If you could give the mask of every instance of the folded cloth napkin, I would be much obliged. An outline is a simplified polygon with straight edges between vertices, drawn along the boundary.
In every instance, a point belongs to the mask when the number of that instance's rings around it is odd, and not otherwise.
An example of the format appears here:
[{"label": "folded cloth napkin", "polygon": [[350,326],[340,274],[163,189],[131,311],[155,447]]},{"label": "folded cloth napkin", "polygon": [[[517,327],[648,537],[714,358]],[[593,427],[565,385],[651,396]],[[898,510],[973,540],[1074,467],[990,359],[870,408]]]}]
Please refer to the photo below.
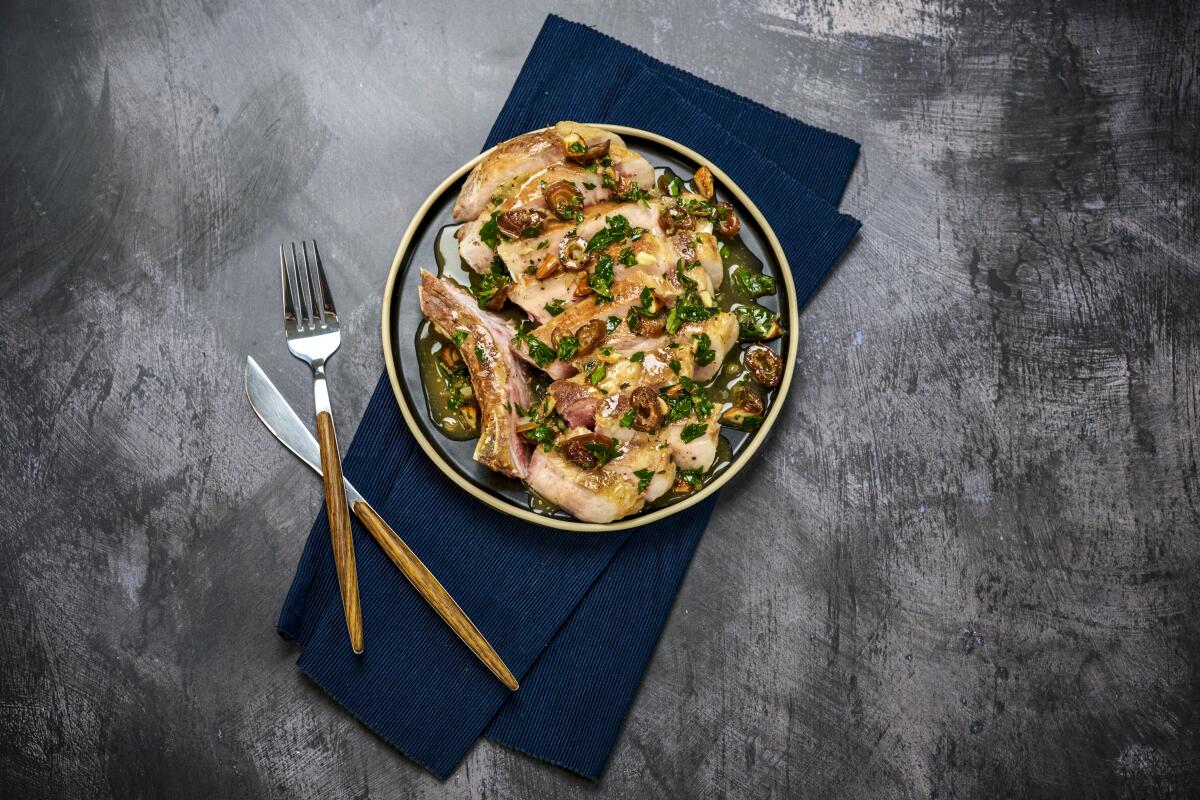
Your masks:
[{"label": "folded cloth napkin", "polygon": [[[365,631],[365,654],[356,657],[348,648],[324,510],[313,525],[278,623],[279,634],[303,648],[297,664],[328,694],[397,749],[445,779],[480,735],[596,780],[600,776],[692,554],[713,509],[714,498],[653,525],[611,534],[573,534],[529,524],[488,508],[461,491],[435,468],[406,429],[386,375],[382,375],[344,460],[344,473],[409,543],[487,637],[521,682],[519,692],[509,693],[421,600],[356,520],[353,525]],[[787,254],[801,305],[809,298],[858,230],[859,222],[835,210],[857,155],[857,143],[805,125],[658,61],[586,27],[549,16],[485,145],[564,119],[624,124],[658,132],[692,147],[721,167],[747,192],[772,225]]]}]

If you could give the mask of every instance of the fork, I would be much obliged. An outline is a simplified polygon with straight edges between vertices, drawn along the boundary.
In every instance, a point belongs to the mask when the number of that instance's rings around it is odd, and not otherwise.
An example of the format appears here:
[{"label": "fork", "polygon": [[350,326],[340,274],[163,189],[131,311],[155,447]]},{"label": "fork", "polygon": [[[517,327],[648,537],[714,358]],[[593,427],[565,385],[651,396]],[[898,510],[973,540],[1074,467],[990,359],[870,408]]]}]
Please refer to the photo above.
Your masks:
[{"label": "fork", "polygon": [[313,261],[310,265],[307,241],[302,241],[299,256],[295,243],[291,243],[291,261],[289,265],[284,245],[280,245],[280,254],[285,334],[291,355],[309,364],[312,371],[317,431],[325,496],[335,564],[352,651],[357,654],[363,652],[363,630],[354,550],[339,453],[325,373],[325,362],[340,346],[340,326],[315,239],[313,243]]}]

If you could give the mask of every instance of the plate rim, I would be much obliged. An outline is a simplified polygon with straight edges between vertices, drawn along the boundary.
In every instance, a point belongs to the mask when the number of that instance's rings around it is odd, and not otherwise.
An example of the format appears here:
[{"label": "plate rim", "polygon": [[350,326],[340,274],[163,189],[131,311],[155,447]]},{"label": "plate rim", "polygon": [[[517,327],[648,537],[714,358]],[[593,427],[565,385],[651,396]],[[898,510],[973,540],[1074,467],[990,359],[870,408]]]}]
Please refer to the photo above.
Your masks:
[{"label": "plate rim", "polygon": [[566,520],[542,515],[480,490],[443,458],[428,440],[405,400],[391,343],[392,303],[403,261],[418,228],[434,203],[446,190],[493,151],[495,147],[483,151],[456,169],[429,194],[414,213],[393,256],[382,297],[381,333],[384,360],[393,394],[408,427],[423,451],[448,478],[471,496],[492,508],[530,523],[566,531],[586,533],[623,531],[659,521],[693,506],[714,494],[746,466],[766,439],[786,400],[794,374],[798,340],[798,303],[788,260],[771,226],[747,194],[713,162],[694,150],[660,134],[634,127],[603,123],[581,123],[620,135],[643,138],[677,152],[694,163],[707,166],[723,187],[732,193],[758,224],[780,267],[779,271],[783,280],[790,324],[787,336],[788,348],[784,374],[775,398],[761,426],[742,451],[721,474],[690,497],[647,514],[641,514],[608,523],[590,523],[572,519]]}]

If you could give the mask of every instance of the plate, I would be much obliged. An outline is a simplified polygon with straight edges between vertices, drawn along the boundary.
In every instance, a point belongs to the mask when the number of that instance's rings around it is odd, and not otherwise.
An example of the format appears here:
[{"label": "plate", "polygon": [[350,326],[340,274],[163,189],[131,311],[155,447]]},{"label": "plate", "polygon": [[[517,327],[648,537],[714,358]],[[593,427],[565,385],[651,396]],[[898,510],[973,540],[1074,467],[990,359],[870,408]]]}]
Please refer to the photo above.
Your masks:
[{"label": "plate", "polygon": [[441,471],[471,496],[495,509],[529,522],[566,531],[589,532],[624,530],[658,521],[703,501],[747,466],[774,426],[793,376],[798,340],[796,295],[787,260],[769,224],[745,193],[714,163],[681,144],[651,132],[625,126],[589,123],[622,136],[629,148],[642,154],[656,169],[667,168],[688,179],[699,166],[707,166],[714,175],[718,198],[732,203],[742,223],[741,241],[762,263],[762,272],[776,278],[777,296],[760,298],[759,303],[779,314],[787,334],[769,345],[781,355],[786,369],[779,387],[768,394],[769,406],[762,426],[751,434],[724,427],[721,434],[730,445],[730,460],[701,488],[666,505],[649,506],[637,514],[609,523],[585,523],[562,512],[546,513],[533,509],[529,493],[522,483],[489,470],[472,458],[476,440],[455,441],[442,433],[429,416],[416,347],[418,329],[424,321],[417,298],[421,267],[436,272],[435,247],[440,230],[455,223],[450,214],[464,178],[491,150],[483,152],[454,171],[424,200],[402,237],[391,266],[382,300],[382,339],[385,363],[396,400],[407,424],[420,446]]}]

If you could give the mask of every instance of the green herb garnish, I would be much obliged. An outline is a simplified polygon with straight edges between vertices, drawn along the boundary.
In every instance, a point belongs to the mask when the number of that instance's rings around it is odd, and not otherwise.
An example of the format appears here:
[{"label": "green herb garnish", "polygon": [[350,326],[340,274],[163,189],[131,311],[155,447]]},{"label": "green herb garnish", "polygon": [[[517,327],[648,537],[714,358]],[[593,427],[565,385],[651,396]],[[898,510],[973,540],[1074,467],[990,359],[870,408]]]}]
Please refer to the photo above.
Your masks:
[{"label": "green herb garnish", "polygon": [[680,435],[681,439],[684,443],[689,443],[703,436],[707,431],[708,427],[706,423],[696,423],[686,425],[682,430]]},{"label": "green herb garnish", "polygon": [[558,298],[544,305],[544,307],[547,312],[553,316],[556,316],[562,313],[565,309],[565,300]]},{"label": "green herb garnish", "polygon": [[774,294],[776,290],[775,280],[770,276],[752,272],[743,268],[739,268],[734,271],[732,278],[735,284],[743,294],[755,298]]},{"label": "green herb garnish", "polygon": [[641,351],[637,351],[630,356],[628,360],[632,363],[639,363],[643,361],[645,354]]},{"label": "green herb garnish", "polygon": [[587,285],[592,288],[596,295],[604,300],[609,301],[613,299],[611,288],[614,278],[613,259],[606,254],[601,256],[592,274],[587,281]]},{"label": "green herb garnish", "polygon": [[490,249],[496,250],[500,240],[500,233],[497,220],[500,214],[500,211],[493,211],[488,222],[485,222],[480,229],[480,238]]},{"label": "green herb garnish", "polygon": [[599,362],[595,368],[588,374],[588,381],[594,386],[598,385],[606,376],[606,366],[603,362]]},{"label": "green herb garnish", "polygon": [[628,267],[636,266],[637,262],[637,259],[631,247],[625,247],[620,252],[618,259],[620,263]]},{"label": "green herb garnish", "polygon": [[570,335],[565,335],[561,337],[557,350],[557,359],[564,361],[568,361],[578,352],[578,342],[577,337]]},{"label": "green herb garnish", "polygon": [[645,492],[653,478],[655,473],[648,469],[635,470],[633,474],[638,478],[637,492],[641,493]]},{"label": "green herb garnish", "polygon": [[697,366],[706,366],[710,364],[715,360],[716,354],[715,350],[711,348],[711,341],[709,336],[705,332],[693,337],[697,342],[694,359]]},{"label": "green herb garnish", "polygon": [[779,327],[776,315],[767,309],[755,304],[753,305],[740,307],[735,310],[739,325],[739,337],[744,340],[759,340],[772,338],[778,334]]},{"label": "green herb garnish", "polygon": [[626,428],[632,428],[636,413],[633,409],[630,409],[619,418],[619,426]]},{"label": "green herb garnish", "polygon": [[676,374],[679,374],[681,371],[681,364],[677,359],[671,358],[668,363],[669,368]]},{"label": "green herb garnish", "polygon": [[616,316],[609,316],[606,321],[606,335],[612,333],[621,323],[621,318]]},{"label": "green herb garnish", "polygon": [[468,336],[468,331],[465,329],[457,329],[453,336],[453,341],[456,347],[461,348]]},{"label": "green herb garnish", "polygon": [[625,216],[617,214],[605,218],[608,227],[602,229],[592,236],[587,245],[586,252],[595,252],[627,239],[635,241],[647,231],[643,228],[632,227]]}]

